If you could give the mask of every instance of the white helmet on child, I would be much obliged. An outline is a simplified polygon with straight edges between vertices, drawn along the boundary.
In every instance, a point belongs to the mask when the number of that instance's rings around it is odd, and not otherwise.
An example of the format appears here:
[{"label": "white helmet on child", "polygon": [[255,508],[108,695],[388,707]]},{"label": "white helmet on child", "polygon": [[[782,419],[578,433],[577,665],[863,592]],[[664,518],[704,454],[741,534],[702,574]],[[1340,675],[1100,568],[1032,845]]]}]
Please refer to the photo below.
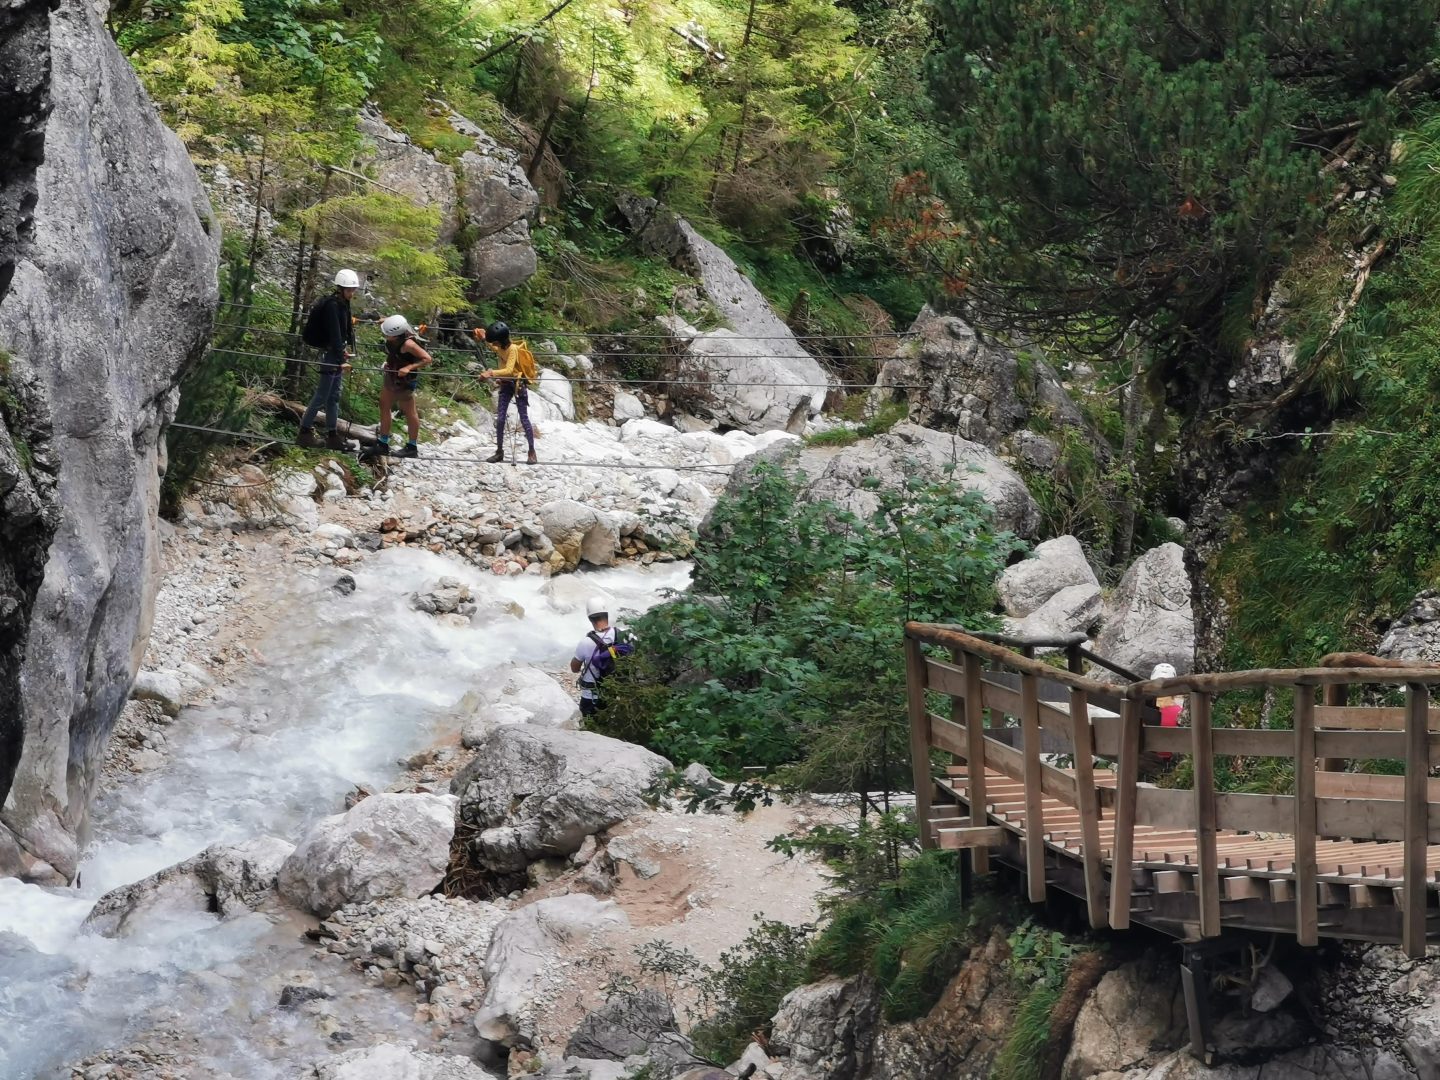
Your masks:
[{"label": "white helmet on child", "polygon": [[356,272],[352,269],[345,268],[338,271],[334,278],[334,283],[337,287],[346,288],[359,288],[360,284],[359,278]]},{"label": "white helmet on child", "polygon": [[608,617],[608,613],[609,603],[605,598],[597,595],[592,597],[587,601],[586,608],[586,614],[592,620],[598,617]]},{"label": "white helmet on child", "polygon": [[397,314],[385,318],[381,324],[382,334],[386,337],[393,337],[412,332],[412,328],[404,316]]},{"label": "white helmet on child", "polygon": [[1176,677],[1177,673],[1175,667],[1168,663],[1161,663],[1154,666],[1150,678],[1152,680],[1166,679]]}]

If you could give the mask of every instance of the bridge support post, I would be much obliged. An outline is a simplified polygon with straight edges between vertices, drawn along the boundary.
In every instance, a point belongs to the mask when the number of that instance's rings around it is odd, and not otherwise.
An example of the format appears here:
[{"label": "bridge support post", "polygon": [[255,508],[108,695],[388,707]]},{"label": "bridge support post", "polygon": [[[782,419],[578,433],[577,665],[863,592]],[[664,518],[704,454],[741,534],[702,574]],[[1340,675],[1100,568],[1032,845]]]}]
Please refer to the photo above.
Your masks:
[{"label": "bridge support post", "polygon": [[1192,1056],[1207,1065],[1212,1064],[1210,1006],[1206,973],[1206,956],[1210,950],[1200,943],[1182,943],[1183,953],[1180,971],[1190,1039],[1189,1049]]}]

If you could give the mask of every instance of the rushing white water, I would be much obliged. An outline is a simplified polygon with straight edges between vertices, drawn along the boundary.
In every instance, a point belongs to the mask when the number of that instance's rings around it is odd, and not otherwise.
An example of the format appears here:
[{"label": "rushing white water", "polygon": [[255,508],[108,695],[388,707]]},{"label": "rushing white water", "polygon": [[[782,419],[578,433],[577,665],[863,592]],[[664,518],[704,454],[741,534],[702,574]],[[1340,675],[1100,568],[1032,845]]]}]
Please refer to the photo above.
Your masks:
[{"label": "rushing white water", "polygon": [[[688,582],[688,563],[607,570],[557,582],[554,599],[543,592],[546,580],[529,575],[501,578],[429,552],[399,548],[377,554],[353,570],[359,587],[347,598],[327,588],[336,572],[277,572],[270,632],[259,647],[264,659],[225,689],[211,706],[185,710],[169,731],[170,762],[99,798],[94,809],[94,831],[77,890],[49,890],[0,879],[0,1076],[7,1080],[68,1075],[62,1065],[160,1026],[194,1037],[216,1074],[262,1080],[296,1075],[297,1066],[325,1052],[326,1042],[307,1018],[274,1009],[279,973],[316,964],[294,925],[255,915],[221,923],[208,916],[169,921],[115,941],[80,932],[80,925],[96,897],[217,844],[270,834],[294,841],[311,820],[340,810],[344,795],[358,783],[381,789],[394,777],[400,760],[459,727],[457,704],[499,665],[515,660],[561,672],[587,627],[582,610],[559,611],[590,590],[609,595],[621,610],[642,610]],[[464,579],[479,598],[513,601],[524,607],[524,616],[504,615],[459,628],[410,609],[409,595],[443,576]],[[380,1032],[424,1039],[402,997],[353,987],[339,1013],[357,1013],[369,1042]],[[345,978],[337,966],[323,976],[332,983]]]}]

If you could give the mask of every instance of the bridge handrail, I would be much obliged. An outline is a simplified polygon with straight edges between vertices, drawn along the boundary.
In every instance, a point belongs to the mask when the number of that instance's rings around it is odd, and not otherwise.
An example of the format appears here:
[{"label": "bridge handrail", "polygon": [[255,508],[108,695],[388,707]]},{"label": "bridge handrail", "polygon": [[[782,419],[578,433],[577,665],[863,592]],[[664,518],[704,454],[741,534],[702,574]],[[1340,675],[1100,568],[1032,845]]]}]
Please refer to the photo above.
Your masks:
[{"label": "bridge handrail", "polygon": [[[1356,841],[1402,841],[1394,898],[1399,931],[1392,931],[1410,956],[1425,955],[1430,884],[1426,870],[1428,845],[1440,842],[1440,800],[1430,803],[1429,766],[1440,763],[1440,734],[1433,734],[1429,687],[1440,683],[1440,665],[1365,665],[1374,660],[1345,654],[1325,658],[1320,667],[1189,675],[1169,679],[1103,683],[1077,672],[1079,644],[1070,635],[1035,637],[969,632],[960,626],[909,622],[905,628],[911,753],[924,844],[972,849],[977,871],[988,866],[986,849],[1006,830],[989,825],[986,772],[995,771],[1022,783],[1024,791],[1023,857],[1032,901],[1044,899],[1046,888],[1044,799],[1057,799],[1079,811],[1086,898],[1092,925],[1124,929],[1130,922],[1135,825],[1190,830],[1197,848],[1195,882],[1200,936],[1222,933],[1217,834],[1225,831],[1287,833],[1293,838],[1294,932],[1304,946],[1318,941],[1316,836]],[[1211,715],[1216,694],[1268,687],[1287,687],[1293,691],[1293,729],[1215,726]],[[1216,790],[1215,757],[1265,756],[1294,762],[1294,795],[1237,795]],[[1158,788],[1140,782],[1143,761],[1152,753],[1189,755],[1194,774],[1191,789]],[[1348,685],[1403,684],[1407,703],[1401,708],[1346,706]],[[1169,728],[1145,723],[1154,711],[1147,698],[1189,694],[1189,728]],[[1330,759],[1382,757],[1404,760],[1405,774],[1392,778],[1339,773]],[[968,815],[943,826],[931,822],[932,800],[937,791],[969,804]],[[936,749],[965,764],[959,783],[935,779],[931,762]],[[1036,648],[1066,648],[1072,670],[1061,669],[1028,656]],[[1075,763],[1071,774],[1044,758],[1056,738]],[[927,695],[938,691],[951,699],[950,718],[930,712]],[[1099,785],[1092,770],[1095,755],[1115,761],[1115,773]],[[1110,843],[1103,849],[1098,827],[1102,817],[1113,825]],[[925,655],[925,644],[947,651],[948,660]],[[1069,703],[1053,701],[1058,687],[1068,688]],[[1108,890],[1102,878],[1102,860],[1111,864]],[[1316,688],[1324,688],[1323,706],[1316,703]]]}]

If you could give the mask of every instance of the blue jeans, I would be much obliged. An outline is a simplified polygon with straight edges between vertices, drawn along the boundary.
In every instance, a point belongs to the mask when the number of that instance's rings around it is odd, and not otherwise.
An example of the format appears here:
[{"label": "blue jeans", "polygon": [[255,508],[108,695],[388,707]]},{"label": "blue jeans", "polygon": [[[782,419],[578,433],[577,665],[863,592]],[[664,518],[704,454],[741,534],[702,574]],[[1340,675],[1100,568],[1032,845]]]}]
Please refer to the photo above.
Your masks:
[{"label": "blue jeans", "polygon": [[312,427],[318,412],[323,408],[327,419],[327,431],[336,431],[343,372],[338,368],[321,367],[315,391],[301,421],[301,428],[307,430]]}]

